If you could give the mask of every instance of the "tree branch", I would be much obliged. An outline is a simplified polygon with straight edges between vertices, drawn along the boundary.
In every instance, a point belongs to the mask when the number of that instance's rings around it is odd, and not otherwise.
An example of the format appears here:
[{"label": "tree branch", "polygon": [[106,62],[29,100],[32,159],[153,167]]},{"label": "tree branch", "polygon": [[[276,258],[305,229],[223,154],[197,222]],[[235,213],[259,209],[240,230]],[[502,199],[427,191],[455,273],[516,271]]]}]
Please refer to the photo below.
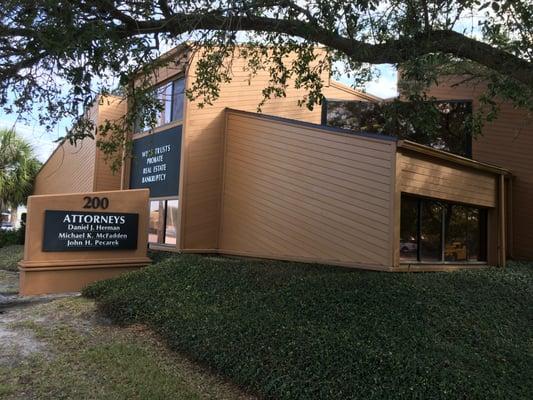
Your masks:
[{"label": "tree branch", "polygon": [[375,64],[388,63],[401,63],[422,55],[441,52],[476,62],[502,74],[510,76],[533,89],[533,64],[505,51],[473,39],[452,30],[440,30],[424,32],[410,38],[403,38],[378,44],[373,44],[348,38],[310,23],[293,20],[287,20],[256,16],[229,17],[214,13],[198,15],[176,13],[170,19],[137,21],[120,27],[125,36],[163,32],[178,35],[195,30],[225,30],[271,32],[295,36],[322,44],[339,51],[356,61]]}]

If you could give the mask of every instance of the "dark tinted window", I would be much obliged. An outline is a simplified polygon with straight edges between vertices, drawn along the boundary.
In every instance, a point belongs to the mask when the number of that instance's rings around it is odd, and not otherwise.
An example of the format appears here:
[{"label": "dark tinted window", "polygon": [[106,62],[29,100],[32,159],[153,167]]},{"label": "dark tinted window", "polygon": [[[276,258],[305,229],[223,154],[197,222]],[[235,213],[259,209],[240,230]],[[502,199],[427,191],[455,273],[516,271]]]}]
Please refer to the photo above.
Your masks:
[{"label": "dark tinted window", "polygon": [[444,262],[486,261],[487,225],[487,213],[485,209],[462,205],[403,195],[401,207],[400,246],[400,256],[403,261]]},{"label": "dark tinted window", "polygon": [[424,261],[441,261],[442,255],[442,212],[443,208],[440,203],[433,201],[423,201],[421,204],[420,219],[420,258]]},{"label": "dark tinted window", "polygon": [[472,107],[470,101],[444,101],[428,103],[387,102],[379,103],[352,101],[334,101],[326,100],[323,109],[323,123],[332,126],[363,132],[377,133],[396,136],[402,139],[407,139],[439,149],[451,152],[466,157],[471,157],[471,129]]},{"label": "dark tinted window", "polygon": [[[154,99],[162,103],[162,110],[157,112],[155,128],[183,118],[185,83],[184,79],[180,78],[158,86],[153,89],[153,95]],[[151,129],[151,127],[147,121],[140,121],[135,128],[135,132],[147,131]]]},{"label": "dark tinted window", "polygon": [[401,217],[400,248],[401,258],[407,260],[417,260],[418,256],[418,223],[419,203],[417,199],[407,197],[402,200],[401,207]]}]

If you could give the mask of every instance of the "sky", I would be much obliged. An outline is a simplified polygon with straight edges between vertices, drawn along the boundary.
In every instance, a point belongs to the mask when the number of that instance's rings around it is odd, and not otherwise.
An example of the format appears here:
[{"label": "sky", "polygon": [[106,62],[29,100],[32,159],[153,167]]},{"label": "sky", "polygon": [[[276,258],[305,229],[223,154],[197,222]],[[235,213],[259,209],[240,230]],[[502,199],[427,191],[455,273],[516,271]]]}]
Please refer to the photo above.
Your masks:
[{"label": "sky", "polygon": [[[48,132],[40,126],[36,117],[31,119],[36,121],[30,124],[21,122],[17,120],[17,116],[13,114],[5,114],[0,108],[0,129],[15,129],[17,133],[29,141],[33,147],[37,158],[42,162],[46,161],[57,145],[56,140],[65,135],[66,131],[69,127],[69,121],[63,121],[55,128],[53,132]],[[369,93],[382,98],[389,98],[397,95],[396,77],[397,77],[395,68],[391,65],[384,64],[377,66],[380,73],[379,77],[367,84],[365,89]],[[350,85],[350,81],[345,76],[338,79],[345,84]]]}]

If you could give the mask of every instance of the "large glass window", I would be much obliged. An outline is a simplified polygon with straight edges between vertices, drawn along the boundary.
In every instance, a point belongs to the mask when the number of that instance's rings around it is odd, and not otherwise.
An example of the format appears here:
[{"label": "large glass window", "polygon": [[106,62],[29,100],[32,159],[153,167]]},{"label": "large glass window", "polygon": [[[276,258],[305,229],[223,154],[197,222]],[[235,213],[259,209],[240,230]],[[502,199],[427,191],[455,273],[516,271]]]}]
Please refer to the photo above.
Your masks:
[{"label": "large glass window", "polygon": [[165,244],[176,245],[177,241],[178,225],[178,205],[179,203],[177,199],[173,200],[151,200],[150,205],[149,238],[149,243],[160,244]]},{"label": "large glass window", "polygon": [[400,248],[401,258],[405,260],[412,260],[416,261],[418,258],[418,220],[419,222],[418,213],[418,203],[417,199],[407,197],[402,200],[401,209],[401,225]]},{"label": "large glass window", "polygon": [[[154,128],[166,124],[183,119],[183,113],[185,97],[185,82],[183,78],[180,78],[158,86],[154,88],[154,96],[158,101],[162,103],[162,110],[156,114],[156,124]],[[138,123],[136,127],[136,132],[142,132],[150,130],[152,128],[146,120],[144,124]]]},{"label": "large glass window", "polygon": [[468,101],[440,101],[420,103],[412,103],[399,101],[375,103],[376,102],[325,100],[323,104],[322,124],[362,132],[377,133],[395,136],[401,139],[408,139],[440,150],[444,150],[466,157],[472,157],[472,103]]},{"label": "large glass window", "polygon": [[420,228],[419,232],[420,238],[420,258],[425,261],[441,261],[442,255],[442,240],[443,236],[442,221],[442,217],[443,207],[441,203],[434,201],[422,201],[420,211]]},{"label": "large glass window", "polygon": [[420,198],[412,196],[403,195],[401,207],[400,248],[400,257],[402,261],[443,262],[458,262],[481,261],[486,261],[487,221],[487,213],[485,209],[463,205]]}]

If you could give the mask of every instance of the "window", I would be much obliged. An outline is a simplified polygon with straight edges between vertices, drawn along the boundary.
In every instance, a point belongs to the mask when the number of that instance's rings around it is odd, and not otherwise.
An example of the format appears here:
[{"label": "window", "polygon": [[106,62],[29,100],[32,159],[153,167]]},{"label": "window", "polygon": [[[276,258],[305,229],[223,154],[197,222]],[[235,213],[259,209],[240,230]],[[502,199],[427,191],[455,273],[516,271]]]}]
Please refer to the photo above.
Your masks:
[{"label": "window", "polygon": [[165,233],[164,244],[171,244],[176,245],[177,241],[177,231],[178,209],[178,200],[167,200],[166,204]]},{"label": "window", "polygon": [[162,214],[160,211],[163,207],[162,206],[161,201],[151,201],[150,204],[149,227],[149,231],[148,238],[149,243],[160,243],[160,236],[161,232],[159,228],[161,224],[161,220]]},{"label": "window", "polygon": [[486,260],[487,226],[487,213],[485,209],[463,205],[403,195],[401,200],[400,257],[402,261],[443,262],[473,262]]},{"label": "window", "polygon": [[417,199],[407,197],[402,199],[401,208],[401,221],[400,250],[402,259],[407,260],[412,260],[416,261],[418,258],[418,203]]},{"label": "window", "polygon": [[[395,136],[401,139],[408,139],[441,150],[472,158],[472,103],[468,101],[440,101],[421,103],[413,103],[396,101],[379,103],[359,101],[341,101],[327,100],[323,102],[322,123],[331,126],[362,132],[377,133]],[[428,124],[432,127],[435,129],[428,129]]]},{"label": "window", "polygon": [[[174,121],[180,121],[183,117],[183,112],[185,97],[185,82],[183,78],[180,78],[156,87],[154,90],[154,95],[156,99],[162,103],[162,110],[156,115],[156,124],[154,128],[160,126],[170,123]],[[136,132],[144,132],[150,130],[149,121],[143,121],[143,123],[138,123],[136,127]]]},{"label": "window", "polygon": [[148,239],[149,243],[175,245],[177,244],[178,222],[178,206],[179,202],[176,198],[171,200],[152,200],[150,203],[150,209],[149,232]]},{"label": "window", "polygon": [[444,208],[441,203],[434,201],[421,201],[419,216],[420,215],[419,231],[420,239],[420,258],[425,261],[433,261],[437,262],[441,261],[442,253],[442,240],[443,236],[442,227],[442,212]]}]

